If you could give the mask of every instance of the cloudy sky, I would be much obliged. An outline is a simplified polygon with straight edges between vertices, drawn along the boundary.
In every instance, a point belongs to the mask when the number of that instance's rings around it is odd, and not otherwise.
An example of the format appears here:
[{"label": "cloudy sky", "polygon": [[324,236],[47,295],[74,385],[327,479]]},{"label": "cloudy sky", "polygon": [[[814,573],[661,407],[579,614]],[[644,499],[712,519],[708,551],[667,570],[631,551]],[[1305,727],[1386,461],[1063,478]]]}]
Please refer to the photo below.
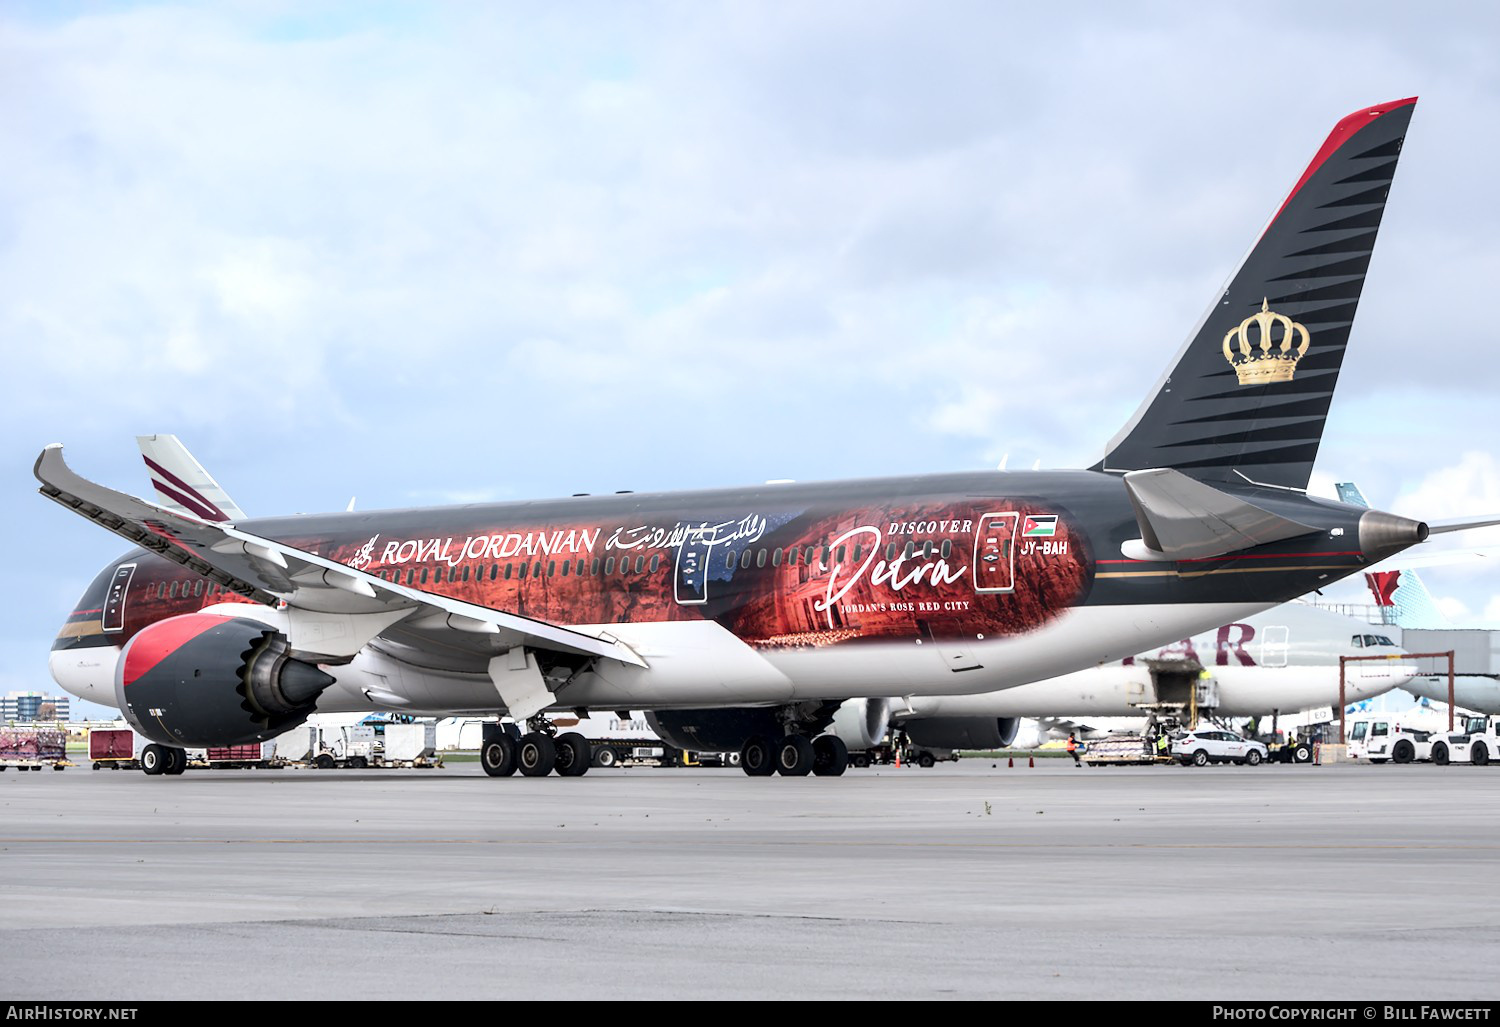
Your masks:
[{"label": "cloudy sky", "polygon": [[[10,548],[7,614],[0,626],[0,690],[45,687],[48,641],[94,573],[125,545],[37,496],[30,468],[44,443],[63,441],[77,470],[127,491],[148,491],[133,435],[176,432],[250,514],[380,507],[978,468],[1086,466],[1128,417],[1337,119],[1369,104],[1420,94],[1319,461],[1317,482],[1356,479],[1376,505],[1429,519],[1500,510],[1496,417],[1500,199],[1494,184],[1500,119],[1500,10],[1491,4],[1052,5],[977,3],[222,3],[214,5],[12,2],[0,8],[0,339],[8,371],[0,497]],[[1500,623],[1490,569],[1461,565],[1424,571],[1459,623]]]}]

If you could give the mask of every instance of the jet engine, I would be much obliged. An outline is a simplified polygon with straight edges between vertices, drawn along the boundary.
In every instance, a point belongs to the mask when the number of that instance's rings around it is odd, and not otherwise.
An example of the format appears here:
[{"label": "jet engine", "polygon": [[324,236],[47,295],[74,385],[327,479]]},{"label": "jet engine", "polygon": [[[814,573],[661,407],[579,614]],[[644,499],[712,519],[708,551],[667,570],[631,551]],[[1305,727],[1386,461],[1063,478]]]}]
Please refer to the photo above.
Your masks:
[{"label": "jet engine", "polygon": [[838,736],[851,751],[867,750],[883,742],[889,727],[891,707],[888,698],[850,700],[842,703],[834,715],[830,732]]},{"label": "jet engine", "polygon": [[899,725],[914,744],[935,749],[991,749],[1007,747],[1015,740],[1020,724],[1020,718],[968,717],[932,717],[904,720]]},{"label": "jet engine", "polygon": [[196,613],[160,620],[138,633],[124,646],[115,672],[115,700],[134,729],[155,742],[177,746],[213,746],[243,744],[266,740],[302,723],[314,710],[316,699],[335,679],[315,666],[291,657],[286,635],[263,623],[245,618]]}]

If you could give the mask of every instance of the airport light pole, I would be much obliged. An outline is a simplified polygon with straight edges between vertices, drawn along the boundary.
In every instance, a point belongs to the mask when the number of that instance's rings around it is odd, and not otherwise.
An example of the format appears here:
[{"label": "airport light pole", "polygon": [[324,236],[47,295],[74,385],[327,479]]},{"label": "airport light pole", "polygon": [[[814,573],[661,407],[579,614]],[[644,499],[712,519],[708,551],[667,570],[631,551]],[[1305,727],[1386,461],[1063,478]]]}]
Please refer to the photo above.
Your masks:
[{"label": "airport light pole", "polygon": [[1382,654],[1378,655],[1354,656],[1340,655],[1339,708],[1339,719],[1340,725],[1339,744],[1346,744],[1345,730],[1346,716],[1346,664],[1350,662],[1436,658],[1446,658],[1448,665],[1448,730],[1453,731],[1454,724],[1455,650],[1443,652]]}]

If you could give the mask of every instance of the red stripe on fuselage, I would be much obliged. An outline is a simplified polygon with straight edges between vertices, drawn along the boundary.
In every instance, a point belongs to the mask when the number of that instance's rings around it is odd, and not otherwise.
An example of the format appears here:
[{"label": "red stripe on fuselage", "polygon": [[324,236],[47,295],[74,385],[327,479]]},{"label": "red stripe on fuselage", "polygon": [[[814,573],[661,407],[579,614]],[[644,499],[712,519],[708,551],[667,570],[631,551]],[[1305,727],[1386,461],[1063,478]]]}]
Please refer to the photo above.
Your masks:
[{"label": "red stripe on fuselage", "polygon": [[134,638],[128,648],[122,673],[124,686],[128,687],[147,673],[173,652],[202,633],[233,618],[204,614],[188,614],[156,622]]}]

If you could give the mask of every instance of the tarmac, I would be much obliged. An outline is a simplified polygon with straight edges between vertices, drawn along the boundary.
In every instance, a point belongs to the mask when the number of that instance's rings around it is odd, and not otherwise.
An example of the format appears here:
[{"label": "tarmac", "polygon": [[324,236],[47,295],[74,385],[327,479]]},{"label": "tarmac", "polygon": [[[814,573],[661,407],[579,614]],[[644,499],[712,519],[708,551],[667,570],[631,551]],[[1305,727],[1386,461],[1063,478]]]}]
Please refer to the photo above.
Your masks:
[{"label": "tarmac", "polygon": [[198,771],[173,779],[113,770],[0,774],[0,853],[7,925],[0,933],[0,988],[7,999],[902,999],[1497,1000],[1493,953],[1500,942],[1500,909],[1494,900],[1500,856],[1500,767],[1326,766],[1079,768],[1057,758],[1011,768],[1002,760],[972,759],[940,767],[852,770],[842,779],[752,779],[735,769],[597,769],[580,779],[487,779],[473,762],[429,771]]}]

